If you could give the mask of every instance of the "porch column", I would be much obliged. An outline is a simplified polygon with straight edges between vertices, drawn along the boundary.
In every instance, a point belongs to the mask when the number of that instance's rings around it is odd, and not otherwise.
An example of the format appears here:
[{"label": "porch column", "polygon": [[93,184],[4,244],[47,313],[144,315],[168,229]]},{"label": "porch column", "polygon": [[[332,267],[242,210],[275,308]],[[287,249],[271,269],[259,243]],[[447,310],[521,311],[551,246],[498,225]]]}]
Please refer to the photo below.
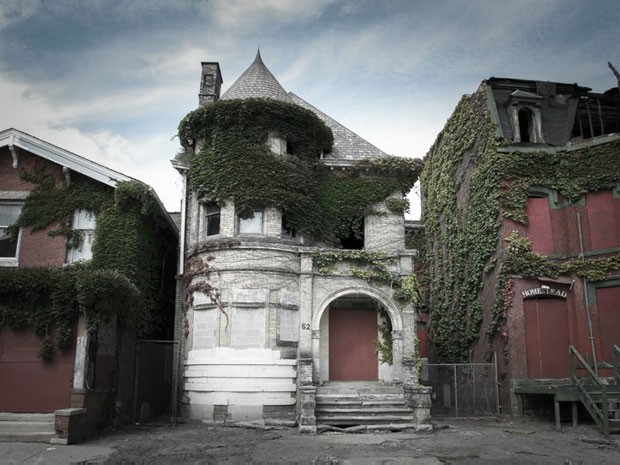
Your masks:
[{"label": "porch column", "polygon": [[300,324],[298,352],[298,359],[312,358],[312,330],[311,326],[312,320],[312,290],[313,280],[312,271],[313,265],[311,256],[304,253],[301,257],[299,285],[300,302],[299,303],[299,324]]},{"label": "porch column", "polygon": [[401,313],[403,329],[402,330],[402,357],[403,365],[407,361],[412,360],[415,349],[416,340],[417,338],[416,333],[415,310],[412,304],[408,304],[403,309]]},{"label": "porch column", "polygon": [[74,364],[73,389],[85,389],[89,386],[86,385],[88,364],[88,346],[90,337],[86,328],[85,315],[80,314],[78,321],[77,330],[76,348]]}]

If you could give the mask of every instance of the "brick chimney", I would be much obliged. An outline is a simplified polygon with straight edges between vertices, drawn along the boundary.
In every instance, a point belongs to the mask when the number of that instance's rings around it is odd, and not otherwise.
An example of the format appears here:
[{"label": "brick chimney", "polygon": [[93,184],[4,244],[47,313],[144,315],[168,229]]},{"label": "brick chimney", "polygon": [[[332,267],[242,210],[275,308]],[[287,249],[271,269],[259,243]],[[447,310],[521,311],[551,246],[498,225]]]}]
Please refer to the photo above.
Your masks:
[{"label": "brick chimney", "polygon": [[204,106],[216,102],[220,97],[221,84],[223,84],[219,63],[215,62],[202,62],[202,70],[199,97],[199,106]]}]

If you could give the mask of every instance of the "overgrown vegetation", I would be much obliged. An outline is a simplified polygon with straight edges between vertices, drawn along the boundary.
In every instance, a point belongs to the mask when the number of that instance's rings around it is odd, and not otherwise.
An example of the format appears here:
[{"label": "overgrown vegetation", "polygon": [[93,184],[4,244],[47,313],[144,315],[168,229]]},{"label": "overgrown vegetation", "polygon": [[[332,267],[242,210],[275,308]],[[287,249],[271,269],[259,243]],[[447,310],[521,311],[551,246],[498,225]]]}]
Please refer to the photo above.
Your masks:
[{"label": "overgrown vegetation", "polygon": [[32,327],[36,334],[44,338],[40,356],[45,359],[51,359],[55,348],[65,351],[71,345],[73,328],[79,314],[85,314],[89,330],[94,331],[101,322],[118,316],[122,324],[134,329],[143,335],[152,333],[160,327],[164,313],[173,309],[172,295],[161,293],[162,265],[165,257],[169,258],[175,247],[171,233],[164,233],[158,223],[161,212],[148,187],[138,181],[118,182],[116,190],[73,172],[70,184],[61,184],[42,167],[32,172],[23,172],[22,177],[37,185],[26,201],[16,224],[12,229],[15,234],[20,227],[28,227],[33,231],[48,229],[49,236],[62,235],[67,236],[67,247],[78,247],[83,239],[78,231],[71,228],[75,209],[84,209],[95,213],[97,218],[92,260],[60,268],[0,269],[0,325],[18,329]]},{"label": "overgrown vegetation", "polygon": [[[243,217],[251,216],[254,210],[272,207],[281,209],[287,222],[286,228],[300,232],[304,237],[338,246],[339,239],[353,234],[361,238],[364,215],[371,213],[373,205],[386,199],[396,192],[407,193],[416,181],[422,166],[420,160],[395,157],[357,162],[344,169],[332,170],[320,162],[321,154],[330,152],[333,141],[332,131],[311,112],[296,105],[267,99],[225,100],[200,108],[185,117],[179,127],[179,138],[184,148],[183,159],[198,144],[201,150],[192,157],[188,176],[190,187],[207,201],[221,204],[233,200],[237,214]],[[271,132],[286,140],[289,154],[275,154],[270,151],[266,141]],[[406,201],[390,201],[388,208],[394,211],[404,211],[407,207]]]},{"label": "overgrown vegetation", "polygon": [[[590,280],[602,280],[611,271],[620,270],[620,256],[556,261],[531,252],[531,243],[525,238],[513,233],[506,241],[506,246],[499,241],[499,226],[506,217],[523,224],[528,224],[525,212],[529,188],[541,186],[555,191],[568,205],[580,199],[585,193],[615,188],[620,180],[620,143],[616,142],[573,151],[543,152],[501,152],[497,150],[503,141],[495,141],[495,127],[486,108],[485,89],[481,88],[476,94],[462,99],[426,157],[421,179],[425,202],[423,209],[426,242],[425,253],[431,323],[429,332],[437,358],[442,361],[457,362],[468,360],[473,346],[481,334],[486,335],[488,345],[499,332],[505,337],[504,319],[512,303],[512,274],[524,277],[553,276],[572,273]],[[494,289],[494,302],[484,302],[492,309],[491,318],[483,332],[481,327],[483,320],[481,294],[485,283]]]},{"label": "overgrown vegetation", "polygon": [[[381,252],[369,252],[362,250],[332,250],[328,251],[317,252],[312,255],[314,265],[320,274],[339,274],[335,266],[339,263],[348,262],[351,266],[347,269],[351,276],[379,285],[385,285],[393,289],[393,298],[403,306],[411,304],[417,309],[420,304],[420,287],[415,274],[401,276],[389,269],[392,259]],[[393,358],[392,347],[392,327],[390,319],[386,311],[381,308],[380,312],[385,319],[378,327],[381,337],[375,340],[375,347],[382,363],[392,363]]]}]

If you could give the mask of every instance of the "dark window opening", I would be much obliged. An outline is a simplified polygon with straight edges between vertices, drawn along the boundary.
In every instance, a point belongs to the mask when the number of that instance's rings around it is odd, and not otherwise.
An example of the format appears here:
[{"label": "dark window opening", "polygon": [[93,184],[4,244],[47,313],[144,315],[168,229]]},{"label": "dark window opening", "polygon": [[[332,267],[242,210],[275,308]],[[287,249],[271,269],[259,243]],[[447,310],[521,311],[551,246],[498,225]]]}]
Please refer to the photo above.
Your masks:
[{"label": "dark window opening", "polygon": [[203,75],[203,86],[208,87],[212,86],[214,82],[214,75],[212,74],[207,74]]},{"label": "dark window opening", "polygon": [[213,203],[211,203],[206,205],[206,235],[210,236],[219,234],[220,230],[220,214],[221,210],[219,206]]},{"label": "dark window opening", "polygon": [[297,235],[297,231],[296,228],[288,224],[288,219],[286,215],[282,215],[281,234],[281,238],[288,239],[295,239]]},{"label": "dark window opening", "polygon": [[288,140],[286,140],[286,153],[289,154],[293,154],[293,147],[290,141]]},{"label": "dark window opening", "polygon": [[359,250],[364,249],[364,219],[363,217],[356,220],[353,220],[349,228],[347,236],[340,237],[340,244],[343,249],[354,249]]},{"label": "dark window opening", "polygon": [[528,109],[524,108],[519,110],[518,115],[519,122],[520,140],[523,143],[533,142],[533,137],[531,137],[532,132],[533,128],[533,117],[532,112]]}]

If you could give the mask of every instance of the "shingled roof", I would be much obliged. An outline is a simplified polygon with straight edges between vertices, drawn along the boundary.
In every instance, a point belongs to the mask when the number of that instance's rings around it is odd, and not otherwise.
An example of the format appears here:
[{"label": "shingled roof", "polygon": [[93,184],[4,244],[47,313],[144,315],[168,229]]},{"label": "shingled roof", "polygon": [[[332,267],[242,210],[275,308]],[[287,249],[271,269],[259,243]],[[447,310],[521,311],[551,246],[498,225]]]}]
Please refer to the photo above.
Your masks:
[{"label": "shingled roof", "polygon": [[342,160],[346,161],[364,159],[373,159],[382,158],[388,155],[310,104],[295,94],[287,92],[263,63],[259,50],[254,61],[248,68],[220,98],[224,100],[255,98],[267,98],[295,104],[313,112],[331,129],[334,136],[334,142],[331,153],[325,155],[325,160]]},{"label": "shingled roof", "polygon": [[289,93],[292,102],[315,113],[332,131],[334,137],[334,141],[331,153],[325,155],[325,159],[355,160],[364,159],[375,159],[389,156],[388,155],[355,133],[293,93]]},{"label": "shingled roof", "polygon": [[252,98],[268,98],[282,101],[291,102],[291,99],[282,86],[264,64],[261,57],[259,50],[254,61],[246,70],[221,97],[222,100],[226,100]]}]

